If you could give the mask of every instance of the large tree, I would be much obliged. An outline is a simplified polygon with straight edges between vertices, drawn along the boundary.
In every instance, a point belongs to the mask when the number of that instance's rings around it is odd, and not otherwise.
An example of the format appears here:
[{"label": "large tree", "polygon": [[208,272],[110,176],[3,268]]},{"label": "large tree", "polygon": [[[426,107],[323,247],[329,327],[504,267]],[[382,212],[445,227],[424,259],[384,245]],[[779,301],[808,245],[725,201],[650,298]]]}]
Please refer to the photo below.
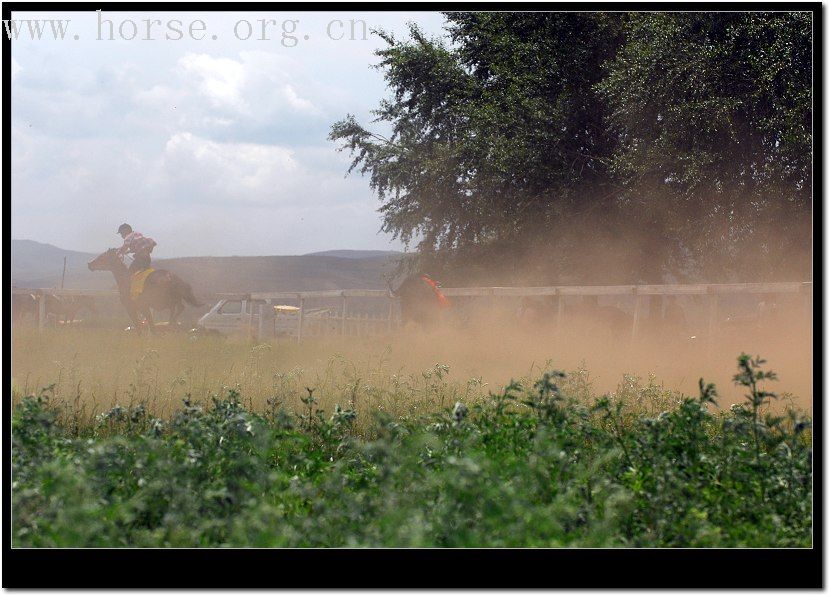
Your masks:
[{"label": "large tree", "polygon": [[[350,116],[332,126],[331,138],[353,153],[352,168],[365,173],[382,201],[383,229],[408,242],[416,240],[422,261],[452,265],[458,279],[520,283],[661,281],[669,271],[680,277],[727,275],[724,256],[736,251],[780,259],[792,246],[790,240],[754,246],[773,208],[792,209],[793,222],[809,210],[810,132],[810,82],[810,22],[801,15],[537,13],[445,13],[450,44],[428,38],[414,25],[404,41],[381,32],[388,45],[377,54],[392,95],[376,111],[377,121],[389,123],[389,138],[373,133]],[[724,241],[711,243],[726,222]],[[712,253],[720,256],[721,269],[714,270]],[[736,212],[735,204],[754,206]]]},{"label": "large tree", "polygon": [[626,43],[606,67],[606,75],[600,85],[610,113],[608,124],[619,140],[610,172],[627,188],[626,198],[672,241],[661,248],[685,248],[686,264],[708,279],[740,279],[746,277],[809,276],[811,246],[812,136],[812,22],[810,13],[647,13],[630,16],[626,26]]}]

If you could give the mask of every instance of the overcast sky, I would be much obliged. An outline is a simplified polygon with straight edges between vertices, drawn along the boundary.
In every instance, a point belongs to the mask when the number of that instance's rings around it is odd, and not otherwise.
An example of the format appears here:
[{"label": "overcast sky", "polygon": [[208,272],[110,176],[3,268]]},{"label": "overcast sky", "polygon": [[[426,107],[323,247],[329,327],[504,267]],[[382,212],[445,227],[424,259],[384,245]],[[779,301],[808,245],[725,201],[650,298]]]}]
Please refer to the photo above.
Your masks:
[{"label": "overcast sky", "polygon": [[[124,221],[158,241],[157,256],[298,254],[329,249],[402,249],[380,231],[379,202],[357,172],[345,177],[349,154],[337,152],[327,137],[331,124],[350,112],[367,125],[381,98],[389,95],[372,51],[384,44],[376,35],[349,41],[349,21],[354,18],[404,37],[408,21],[415,21],[430,34],[441,35],[443,19],[437,12],[345,13],[104,12],[14,13],[13,19],[70,19],[64,41],[53,41],[48,29],[40,40],[30,40],[26,29],[12,45],[12,237],[48,242],[64,248],[96,252],[121,243],[115,229]],[[134,34],[130,20],[138,29],[135,40],[108,40],[111,20],[115,38]],[[188,24],[197,19],[205,21],[205,33],[196,22],[192,33],[202,41],[189,39]],[[269,20],[264,42],[259,19]],[[250,34],[243,19],[253,25],[250,40],[236,39]],[[146,18],[153,21],[147,42]],[[102,40],[97,40],[100,20]]]}]

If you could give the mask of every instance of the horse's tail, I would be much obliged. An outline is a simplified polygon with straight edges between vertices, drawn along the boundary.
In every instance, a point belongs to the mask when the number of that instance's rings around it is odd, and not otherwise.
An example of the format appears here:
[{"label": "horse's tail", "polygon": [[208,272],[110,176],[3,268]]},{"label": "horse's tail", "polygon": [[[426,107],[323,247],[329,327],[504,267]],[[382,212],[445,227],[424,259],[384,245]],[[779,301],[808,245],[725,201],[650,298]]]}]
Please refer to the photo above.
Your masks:
[{"label": "horse's tail", "polygon": [[198,301],[193,293],[191,286],[186,282],[179,280],[180,285],[182,292],[182,296],[185,301],[190,305],[195,307],[199,307],[204,306],[204,303]]}]

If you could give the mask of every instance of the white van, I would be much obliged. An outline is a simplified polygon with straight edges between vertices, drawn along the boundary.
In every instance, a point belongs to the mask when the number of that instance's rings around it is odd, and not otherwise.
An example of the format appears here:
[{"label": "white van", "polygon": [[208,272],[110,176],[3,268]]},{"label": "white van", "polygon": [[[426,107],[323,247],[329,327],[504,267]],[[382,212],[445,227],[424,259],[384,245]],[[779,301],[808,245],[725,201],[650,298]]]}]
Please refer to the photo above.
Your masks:
[{"label": "white van", "polygon": [[[265,338],[286,335],[297,335],[299,324],[299,307],[279,304],[275,306],[270,300],[252,299],[245,294],[219,300],[210,311],[200,318],[197,324],[199,328],[228,335],[258,333],[260,326],[259,320],[260,308],[264,319],[261,329]],[[318,320],[332,318],[331,309],[325,308],[306,309],[304,313],[304,319]],[[311,331],[310,326],[304,331],[304,335]]]}]

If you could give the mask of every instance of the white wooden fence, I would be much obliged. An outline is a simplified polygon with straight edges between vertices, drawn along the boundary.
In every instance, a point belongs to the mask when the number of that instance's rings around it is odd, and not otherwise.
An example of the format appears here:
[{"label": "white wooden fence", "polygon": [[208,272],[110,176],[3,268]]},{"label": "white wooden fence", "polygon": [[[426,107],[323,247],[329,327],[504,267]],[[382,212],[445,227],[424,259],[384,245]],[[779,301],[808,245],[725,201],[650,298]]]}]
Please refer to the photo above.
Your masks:
[{"label": "white wooden fence", "polygon": [[[775,283],[689,284],[655,285],[576,286],[441,288],[442,292],[448,297],[472,297],[489,299],[492,305],[498,298],[553,297],[556,305],[556,326],[562,326],[565,316],[565,296],[634,296],[631,337],[636,339],[642,320],[642,297],[653,296],[676,296],[687,295],[708,296],[707,335],[713,337],[717,321],[718,303],[721,296],[747,294],[799,294],[803,296],[805,315],[812,311],[812,282],[781,282]],[[387,290],[329,290],[302,292],[255,292],[250,294],[251,300],[292,300],[297,302],[300,308],[297,335],[298,342],[303,338],[305,303],[309,299],[341,298],[340,318],[341,324],[339,334],[346,335],[347,322],[357,323],[357,334],[371,334],[391,330],[394,326],[394,299]],[[363,320],[348,316],[348,301],[349,297],[385,299],[389,301],[388,314],[382,318]],[[387,321],[385,328],[377,322]],[[262,325],[263,318],[260,312],[259,320]],[[261,338],[264,329],[260,328],[259,333]]]},{"label": "white wooden fence", "polygon": [[[812,310],[812,282],[694,284],[587,286],[505,287],[442,288],[442,292],[449,297],[472,297],[489,299],[492,305],[499,298],[552,297],[556,305],[556,325],[563,325],[565,314],[565,296],[634,296],[634,306],[631,336],[636,338],[642,319],[642,297],[691,295],[708,296],[708,332],[711,337],[717,324],[716,316],[720,297],[739,294],[800,294],[803,298],[804,313],[809,314]],[[300,309],[297,330],[297,340],[301,341],[304,335],[372,335],[389,332],[397,325],[395,300],[387,290],[364,290],[356,289],[297,292],[252,292],[243,295],[252,300],[262,300],[270,302],[290,300],[298,303]],[[36,297],[38,326],[42,329],[46,318],[46,296],[119,296],[115,290],[49,289],[35,289],[13,288],[14,294],[31,294]],[[338,299],[340,303],[339,317],[312,319],[305,316],[307,301],[314,299]],[[349,314],[348,298],[374,298],[388,301],[388,307],[383,315]],[[261,304],[258,318],[251,311],[250,322],[251,332],[263,337],[266,333],[264,311],[265,306]]]},{"label": "white wooden fence", "polygon": [[49,295],[58,297],[63,296],[107,297],[118,297],[119,293],[114,290],[82,289],[30,289],[13,287],[12,294],[24,295],[28,294],[34,296],[36,303],[35,317],[39,330],[42,330],[46,322],[46,300]]}]

